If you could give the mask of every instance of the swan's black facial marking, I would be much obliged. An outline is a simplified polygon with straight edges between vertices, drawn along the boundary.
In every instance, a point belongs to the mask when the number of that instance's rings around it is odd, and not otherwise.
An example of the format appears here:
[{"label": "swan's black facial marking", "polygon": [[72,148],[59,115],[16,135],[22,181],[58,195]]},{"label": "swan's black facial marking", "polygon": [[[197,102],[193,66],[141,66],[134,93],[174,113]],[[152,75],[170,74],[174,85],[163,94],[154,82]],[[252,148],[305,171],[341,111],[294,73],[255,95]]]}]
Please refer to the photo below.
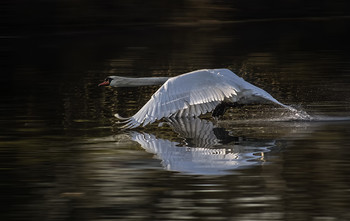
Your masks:
[{"label": "swan's black facial marking", "polygon": [[101,83],[97,86],[110,86],[110,84],[113,79],[109,77],[108,77],[104,80],[105,81]]},{"label": "swan's black facial marking", "polygon": [[109,82],[109,85],[113,79],[109,77],[105,79],[105,82]]}]

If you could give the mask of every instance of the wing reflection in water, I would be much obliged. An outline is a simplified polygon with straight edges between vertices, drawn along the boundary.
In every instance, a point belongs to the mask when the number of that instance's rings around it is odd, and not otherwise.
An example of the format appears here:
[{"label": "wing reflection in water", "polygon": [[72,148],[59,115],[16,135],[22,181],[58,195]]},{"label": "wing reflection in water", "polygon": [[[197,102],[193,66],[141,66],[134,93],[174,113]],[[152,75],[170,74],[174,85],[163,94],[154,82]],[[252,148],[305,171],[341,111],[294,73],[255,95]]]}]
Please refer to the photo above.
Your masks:
[{"label": "wing reflection in water", "polygon": [[170,140],[157,138],[155,135],[142,132],[131,131],[130,134],[132,140],[137,142],[147,151],[156,155],[162,162],[163,167],[168,170],[181,172],[184,173],[210,175],[214,174],[219,175],[231,173],[236,169],[261,163],[263,160],[264,152],[268,152],[274,145],[275,141],[268,141],[264,140],[258,141],[246,141],[239,137],[232,136],[222,128],[217,128],[213,126],[212,122],[196,118],[190,119],[173,119],[169,121],[170,126],[185,141],[185,145]]}]

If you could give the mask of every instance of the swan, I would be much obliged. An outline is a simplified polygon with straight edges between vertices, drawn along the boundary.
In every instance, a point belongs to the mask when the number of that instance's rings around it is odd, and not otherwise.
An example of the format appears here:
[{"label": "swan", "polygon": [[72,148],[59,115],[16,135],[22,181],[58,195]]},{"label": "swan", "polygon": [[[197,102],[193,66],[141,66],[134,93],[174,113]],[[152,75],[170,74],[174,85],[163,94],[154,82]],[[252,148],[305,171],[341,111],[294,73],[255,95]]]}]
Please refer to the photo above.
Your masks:
[{"label": "swan", "polygon": [[266,103],[271,102],[295,112],[295,109],[279,102],[264,90],[246,81],[228,69],[202,69],[183,74],[173,77],[132,78],[116,76],[109,76],[98,86],[127,87],[132,87],[146,85],[162,85],[151,97],[149,101],[134,115],[128,118],[124,118],[116,114],[115,116],[120,119],[125,123],[124,128],[135,128],[141,125],[145,126],[163,118],[172,118],[197,117],[208,112],[212,112],[212,117],[218,117],[224,114],[225,110],[229,107],[235,107],[243,104],[260,103]]}]

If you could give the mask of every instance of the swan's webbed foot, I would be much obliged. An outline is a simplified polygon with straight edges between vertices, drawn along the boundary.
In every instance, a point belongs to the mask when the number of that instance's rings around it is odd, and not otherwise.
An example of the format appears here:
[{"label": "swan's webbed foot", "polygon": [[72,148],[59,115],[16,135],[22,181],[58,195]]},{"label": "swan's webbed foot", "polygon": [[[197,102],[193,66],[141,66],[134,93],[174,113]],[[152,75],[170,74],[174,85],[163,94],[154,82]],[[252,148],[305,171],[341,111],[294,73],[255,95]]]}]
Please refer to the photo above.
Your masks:
[{"label": "swan's webbed foot", "polygon": [[218,104],[215,108],[212,113],[212,117],[217,118],[218,118],[224,115],[225,112],[227,108],[226,102],[221,102],[223,103]]},{"label": "swan's webbed foot", "polygon": [[223,116],[226,111],[229,107],[241,107],[244,105],[240,104],[239,104],[235,102],[236,103],[225,102],[221,102],[220,104],[216,106],[217,107],[213,110],[212,115],[212,117],[217,118],[219,118]]}]

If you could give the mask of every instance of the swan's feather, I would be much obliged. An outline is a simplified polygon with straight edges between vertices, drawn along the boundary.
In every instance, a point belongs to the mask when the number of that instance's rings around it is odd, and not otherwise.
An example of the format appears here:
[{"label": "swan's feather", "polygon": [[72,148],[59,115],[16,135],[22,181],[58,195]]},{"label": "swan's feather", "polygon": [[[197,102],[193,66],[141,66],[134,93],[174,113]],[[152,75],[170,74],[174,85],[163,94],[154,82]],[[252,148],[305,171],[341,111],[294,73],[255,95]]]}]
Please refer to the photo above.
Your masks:
[{"label": "swan's feather", "polygon": [[129,118],[126,122],[125,128],[134,128],[141,125],[144,126],[165,117],[196,117],[202,114],[213,111],[220,102],[225,101],[248,103],[259,101],[270,101],[280,105],[284,106],[265,91],[245,81],[229,70],[227,69],[213,69],[211,70],[200,70],[180,75],[176,77],[170,78],[154,93],[149,101],[133,116]]}]

